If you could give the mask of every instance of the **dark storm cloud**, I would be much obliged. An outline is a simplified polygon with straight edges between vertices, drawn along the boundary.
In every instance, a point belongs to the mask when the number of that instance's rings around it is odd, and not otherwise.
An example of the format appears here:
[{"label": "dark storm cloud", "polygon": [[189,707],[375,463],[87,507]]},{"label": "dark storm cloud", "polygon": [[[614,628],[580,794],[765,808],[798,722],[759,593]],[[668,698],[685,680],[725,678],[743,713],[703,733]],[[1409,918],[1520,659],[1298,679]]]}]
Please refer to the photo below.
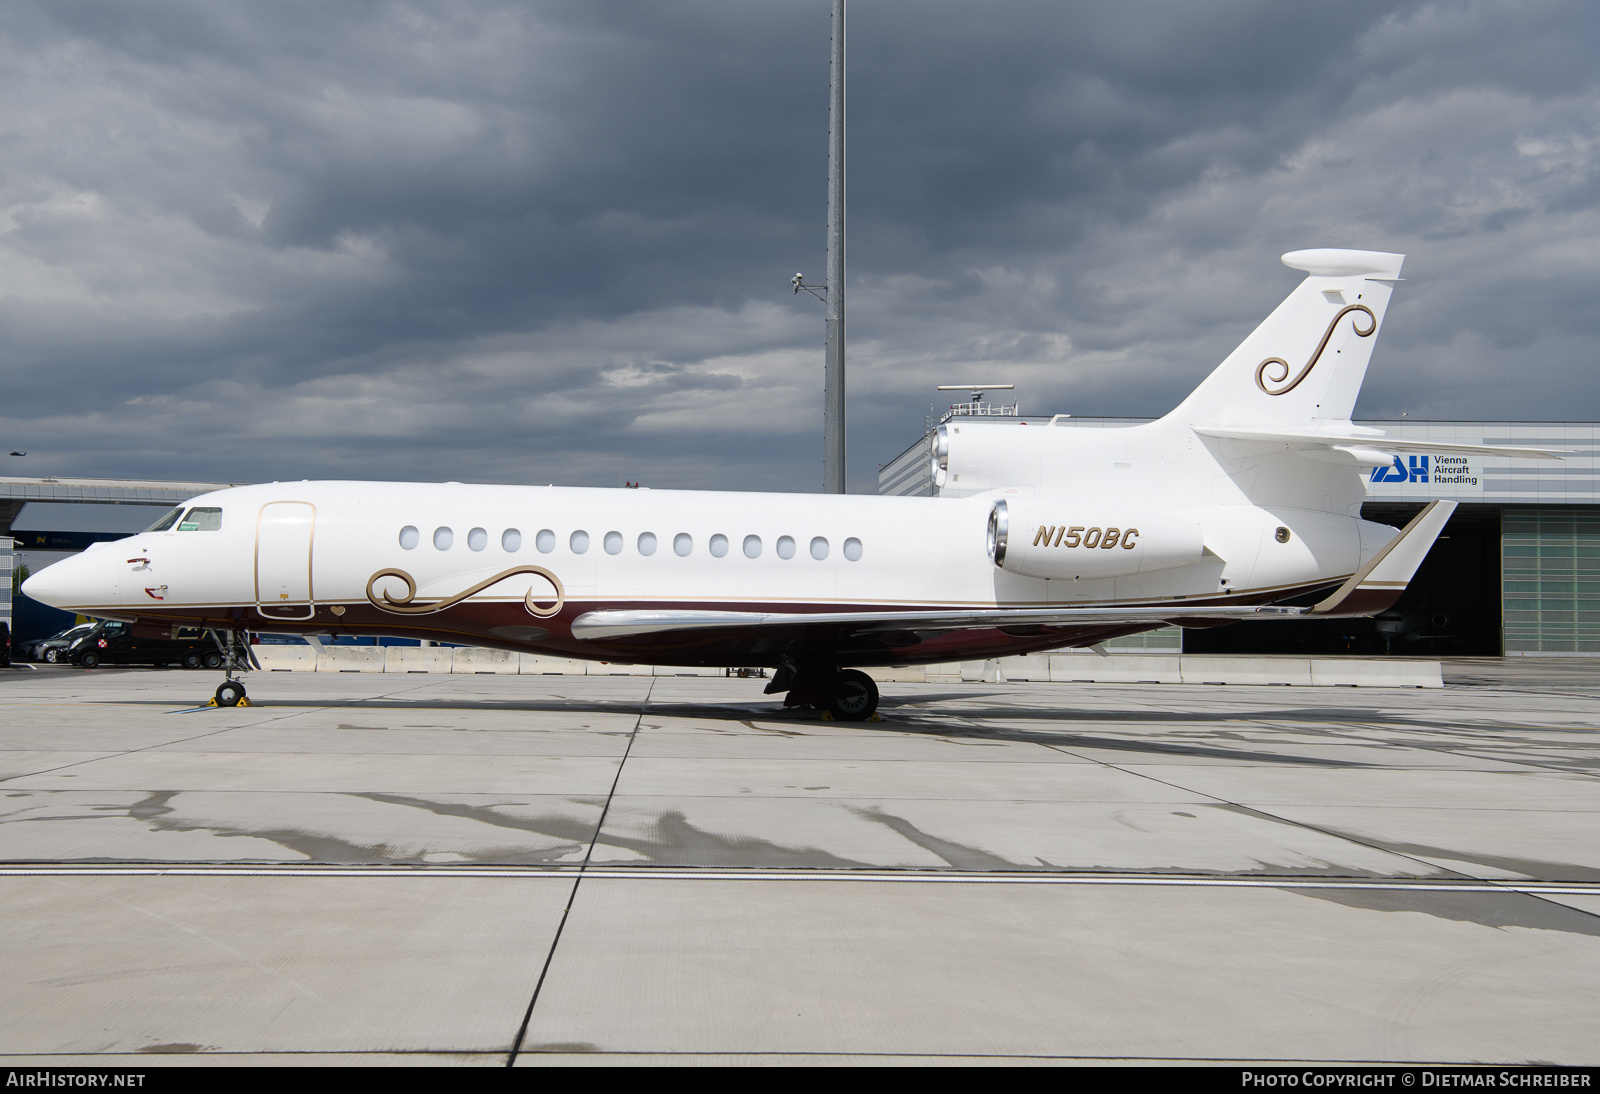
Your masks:
[{"label": "dark storm cloud", "polygon": [[[9,5],[0,20],[0,367],[8,391],[0,422],[37,472],[255,478],[404,477],[814,489],[819,477],[821,306],[785,287],[793,271],[822,272],[828,10],[816,3]],[[917,436],[938,382],[1013,381],[1030,412],[1158,414],[1177,402],[1295,283],[1276,255],[1310,244],[1370,247],[1411,253],[1359,410],[1373,415],[1592,418],[1600,407],[1591,361],[1597,310],[1597,17],[1583,4],[974,4],[857,1],[850,23],[851,422],[853,487]]]}]

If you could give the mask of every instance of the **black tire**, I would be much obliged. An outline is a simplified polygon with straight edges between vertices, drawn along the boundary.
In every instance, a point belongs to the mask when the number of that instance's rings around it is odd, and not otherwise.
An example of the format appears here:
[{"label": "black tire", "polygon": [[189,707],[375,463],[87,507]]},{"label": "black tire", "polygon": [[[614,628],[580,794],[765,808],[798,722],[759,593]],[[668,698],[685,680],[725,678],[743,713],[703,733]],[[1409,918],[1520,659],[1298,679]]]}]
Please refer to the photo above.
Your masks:
[{"label": "black tire", "polygon": [[202,660],[198,653],[190,652],[183,654],[181,662],[183,668],[191,670],[201,668]]},{"label": "black tire", "polygon": [[839,675],[826,707],[837,721],[865,721],[875,712],[879,701],[879,692],[875,682],[865,673],[858,670],[844,670]]},{"label": "black tire", "polygon": [[246,696],[245,688],[241,683],[234,681],[228,681],[218,687],[215,694],[216,703],[220,707],[236,707]]},{"label": "black tire", "polygon": [[204,666],[208,669],[213,669],[220,668],[223,663],[223,658],[221,654],[216,652],[210,652],[205,654],[203,660]]},{"label": "black tire", "polygon": [[61,659],[61,651],[55,647],[45,650],[42,656],[42,660],[47,663],[53,664],[58,663]]},{"label": "black tire", "polygon": [[91,652],[83,654],[80,660],[80,665],[86,669],[93,669],[97,667],[99,663],[99,659],[97,655]]}]

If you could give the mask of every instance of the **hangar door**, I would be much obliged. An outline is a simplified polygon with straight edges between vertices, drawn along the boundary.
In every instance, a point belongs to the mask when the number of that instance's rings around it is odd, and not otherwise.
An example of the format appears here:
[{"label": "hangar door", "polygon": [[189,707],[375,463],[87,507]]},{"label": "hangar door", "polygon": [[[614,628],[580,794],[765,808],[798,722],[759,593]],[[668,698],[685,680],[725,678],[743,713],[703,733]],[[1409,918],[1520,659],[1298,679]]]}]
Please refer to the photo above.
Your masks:
[{"label": "hangar door", "polygon": [[289,620],[307,620],[314,615],[314,599],[311,576],[315,507],[305,502],[272,502],[263,506],[258,517],[255,556],[256,607],[262,617]]}]

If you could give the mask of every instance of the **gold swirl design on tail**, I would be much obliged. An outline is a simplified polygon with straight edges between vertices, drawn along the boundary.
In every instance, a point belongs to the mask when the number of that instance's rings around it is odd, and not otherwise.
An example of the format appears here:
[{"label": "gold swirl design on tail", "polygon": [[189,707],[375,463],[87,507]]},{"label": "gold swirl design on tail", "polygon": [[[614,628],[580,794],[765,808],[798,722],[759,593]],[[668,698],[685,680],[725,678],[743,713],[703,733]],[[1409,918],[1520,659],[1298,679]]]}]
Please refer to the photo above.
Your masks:
[{"label": "gold swirl design on tail", "polygon": [[[1371,309],[1361,304],[1347,305],[1334,317],[1317,348],[1301,371],[1291,381],[1284,383],[1288,378],[1291,366],[1284,359],[1277,357],[1270,357],[1262,361],[1256,371],[1255,378],[1258,388],[1268,395],[1277,396],[1286,394],[1298,386],[1314,368],[1330,340],[1339,322],[1348,314],[1355,312],[1363,313],[1372,321],[1367,329],[1359,327],[1359,318],[1352,320],[1352,329],[1358,337],[1366,338],[1375,333],[1377,322],[1375,315]],[[1281,366],[1281,373],[1272,377],[1266,377],[1267,368],[1273,365]]]},{"label": "gold swirl design on tail", "polygon": [[[533,588],[529,588],[523,599],[527,611],[537,618],[549,618],[558,614],[565,605],[564,587],[556,575],[543,567],[526,565],[505,570],[455,595],[427,603],[413,603],[417,589],[416,582],[408,572],[397,568],[382,569],[373,574],[366,585],[366,595],[370,603],[381,610],[397,614],[419,615],[439,612],[457,604],[498,583],[519,574],[532,574],[543,578],[551,584],[555,591],[554,603],[544,609],[535,603]],[[397,599],[386,592],[379,594],[375,591],[376,583],[387,577],[394,577],[405,584],[405,593]]]}]

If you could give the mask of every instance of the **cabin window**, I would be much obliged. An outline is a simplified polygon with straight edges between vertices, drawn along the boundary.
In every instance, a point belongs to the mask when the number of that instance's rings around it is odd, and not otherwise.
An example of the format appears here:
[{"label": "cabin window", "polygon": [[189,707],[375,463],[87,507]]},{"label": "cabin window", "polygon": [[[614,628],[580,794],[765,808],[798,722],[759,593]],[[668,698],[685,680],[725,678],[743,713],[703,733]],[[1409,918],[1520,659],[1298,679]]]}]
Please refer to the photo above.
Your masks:
[{"label": "cabin window", "polygon": [[501,539],[502,549],[509,553],[514,553],[520,550],[522,539],[520,530],[513,528],[504,530]]},{"label": "cabin window", "polygon": [[555,533],[549,529],[542,529],[537,533],[535,542],[537,550],[541,553],[548,554],[555,550],[556,540]]},{"label": "cabin window", "polygon": [[781,536],[776,543],[776,551],[780,558],[785,559],[790,559],[794,557],[795,551],[795,542],[792,536]]},{"label": "cabin window", "polygon": [[584,530],[576,530],[571,535],[568,543],[573,554],[582,554],[586,552],[589,546],[589,538],[588,533]]},{"label": "cabin window", "polygon": [[222,509],[213,507],[195,507],[188,512],[179,523],[177,527],[177,531],[197,531],[220,530]]},{"label": "cabin window", "polygon": [[170,530],[184,511],[181,506],[170,510],[152,525],[145,530],[145,532],[158,532]]},{"label": "cabin window", "polygon": [[657,539],[653,532],[645,532],[640,534],[637,540],[637,547],[638,551],[641,555],[648,556],[653,555],[657,548]]},{"label": "cabin window", "polygon": [[743,552],[746,557],[753,559],[760,556],[762,549],[762,542],[759,536],[753,535],[747,535],[743,541]]},{"label": "cabin window", "polygon": [[420,539],[418,527],[408,525],[401,529],[399,535],[399,544],[403,550],[413,550],[418,546]]},{"label": "cabin window", "polygon": [[858,561],[862,556],[863,550],[861,541],[856,538],[852,537],[845,540],[843,548],[844,554],[847,560],[852,561]]},{"label": "cabin window", "polygon": [[486,530],[480,527],[471,529],[468,534],[467,541],[469,549],[476,552],[482,551],[487,547],[488,537]]},{"label": "cabin window", "polygon": [[622,534],[618,531],[613,530],[606,533],[603,539],[603,546],[606,553],[610,555],[618,555],[622,551],[624,542]]},{"label": "cabin window", "polygon": [[433,544],[437,550],[449,550],[453,544],[453,532],[451,528],[442,525],[434,531],[433,538]]},{"label": "cabin window", "polygon": [[711,554],[715,557],[720,558],[726,556],[728,549],[728,540],[726,536],[722,534],[714,534],[709,541],[709,549]]},{"label": "cabin window", "polygon": [[828,557],[829,551],[829,543],[827,539],[823,537],[816,537],[811,540],[810,547],[811,558],[819,561],[824,560]]},{"label": "cabin window", "polygon": [[687,533],[678,533],[674,538],[674,553],[680,557],[688,557],[693,551],[693,537]]}]

